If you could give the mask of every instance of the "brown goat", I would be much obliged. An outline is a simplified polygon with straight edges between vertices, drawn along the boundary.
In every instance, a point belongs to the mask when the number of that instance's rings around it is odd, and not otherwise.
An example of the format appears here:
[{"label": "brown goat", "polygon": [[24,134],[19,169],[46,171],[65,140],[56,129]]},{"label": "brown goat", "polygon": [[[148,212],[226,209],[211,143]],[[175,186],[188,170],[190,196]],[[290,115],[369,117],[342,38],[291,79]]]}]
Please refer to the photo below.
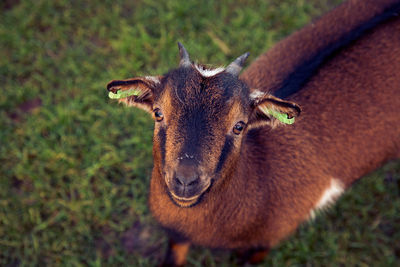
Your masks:
[{"label": "brown goat", "polygon": [[[153,156],[154,160],[149,201],[152,214],[172,236],[165,264],[183,266],[190,243],[216,248],[242,249],[256,252],[248,255],[251,261],[260,260],[270,248],[293,232],[301,223],[310,219],[316,211],[335,201],[355,180],[378,167],[388,160],[400,157],[400,20],[397,14],[400,10],[400,0],[353,0],[343,4],[315,22],[277,44],[274,48],[257,59],[239,79],[238,75],[248,54],[241,56],[227,67],[210,70],[190,62],[188,52],[180,45],[181,66],[164,75],[111,81],[107,87],[113,97],[119,92],[128,92],[132,96],[124,96],[119,100],[129,105],[141,107],[153,114],[155,121]],[[292,123],[296,117],[296,124],[274,128],[283,122]]]}]

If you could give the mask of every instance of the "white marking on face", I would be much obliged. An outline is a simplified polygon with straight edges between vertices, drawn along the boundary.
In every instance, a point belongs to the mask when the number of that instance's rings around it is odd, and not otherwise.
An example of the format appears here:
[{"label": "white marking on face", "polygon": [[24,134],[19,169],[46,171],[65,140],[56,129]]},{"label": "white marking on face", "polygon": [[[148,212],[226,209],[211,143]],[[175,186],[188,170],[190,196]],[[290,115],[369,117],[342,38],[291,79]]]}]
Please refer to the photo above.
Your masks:
[{"label": "white marking on face", "polygon": [[203,77],[211,77],[224,71],[226,69],[221,67],[213,69],[206,69],[203,67],[196,64],[195,63],[195,67],[200,73]]},{"label": "white marking on face", "polygon": [[317,212],[326,208],[333,204],[345,190],[343,184],[340,180],[336,179],[331,179],[331,181],[330,185],[323,193],[314,208],[310,212],[310,218],[313,219],[315,218]]}]

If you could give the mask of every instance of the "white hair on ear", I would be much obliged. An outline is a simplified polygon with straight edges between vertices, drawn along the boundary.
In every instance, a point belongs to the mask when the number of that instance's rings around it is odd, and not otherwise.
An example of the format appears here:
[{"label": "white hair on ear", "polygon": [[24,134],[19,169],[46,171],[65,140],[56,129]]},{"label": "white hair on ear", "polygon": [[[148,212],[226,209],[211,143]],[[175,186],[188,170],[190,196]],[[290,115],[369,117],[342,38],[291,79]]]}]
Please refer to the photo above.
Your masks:
[{"label": "white hair on ear", "polygon": [[257,89],[255,90],[252,92],[251,92],[250,96],[249,96],[251,100],[255,100],[261,97],[266,95],[267,93],[261,91]]},{"label": "white hair on ear", "polygon": [[153,82],[156,84],[159,84],[160,82],[159,78],[156,76],[145,76],[144,78]]}]

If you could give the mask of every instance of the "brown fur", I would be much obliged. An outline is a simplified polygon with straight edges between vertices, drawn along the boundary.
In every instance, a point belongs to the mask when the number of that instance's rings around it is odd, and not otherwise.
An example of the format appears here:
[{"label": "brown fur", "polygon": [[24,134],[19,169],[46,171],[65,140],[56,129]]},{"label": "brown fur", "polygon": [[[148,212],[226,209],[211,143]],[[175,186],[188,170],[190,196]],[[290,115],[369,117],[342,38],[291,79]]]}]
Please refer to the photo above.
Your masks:
[{"label": "brown fur", "polygon": [[[289,99],[302,107],[302,115],[295,124],[274,129],[249,123],[239,139],[235,139],[233,153],[229,156],[219,179],[210,187],[197,204],[189,208],[183,208],[170,200],[168,180],[162,174],[163,167],[160,155],[160,142],[157,138],[158,129],[156,125],[154,148],[154,166],[151,182],[149,204],[154,217],[167,229],[171,230],[183,239],[177,244],[189,241],[202,246],[237,249],[270,248],[292,233],[301,223],[308,219],[325,190],[330,187],[332,179],[337,179],[346,187],[350,186],[355,180],[378,167],[388,160],[400,156],[400,42],[400,19],[395,17],[373,29],[345,48],[320,67],[303,88]],[[265,92],[278,88],[285,78],[300,64],[328,44],[337,40],[345,33],[378,15],[388,6],[399,1],[380,1],[352,0],[342,5],[317,21],[282,41],[274,48],[254,62],[241,77],[250,86]],[[225,112],[219,111],[211,115],[227,118],[222,121],[214,121],[210,124],[216,136],[223,137],[235,123],[251,111],[243,110],[239,92],[232,100],[231,108]],[[175,159],[183,141],[178,128],[173,122],[168,127],[166,146],[166,164],[173,170],[179,163]],[[222,141],[212,140],[213,148],[203,148],[203,158],[209,159],[200,161],[199,168],[207,170],[215,167],[223,145]],[[187,81],[187,98],[181,101],[202,101],[191,97],[199,82],[194,78]],[[179,117],[179,102],[167,104],[165,118]],[[213,108],[219,108],[212,104],[222,96],[214,91],[206,102]],[[164,92],[162,101],[172,101],[173,85]],[[294,106],[286,114],[296,116]],[[286,108],[285,101],[279,104]]]}]

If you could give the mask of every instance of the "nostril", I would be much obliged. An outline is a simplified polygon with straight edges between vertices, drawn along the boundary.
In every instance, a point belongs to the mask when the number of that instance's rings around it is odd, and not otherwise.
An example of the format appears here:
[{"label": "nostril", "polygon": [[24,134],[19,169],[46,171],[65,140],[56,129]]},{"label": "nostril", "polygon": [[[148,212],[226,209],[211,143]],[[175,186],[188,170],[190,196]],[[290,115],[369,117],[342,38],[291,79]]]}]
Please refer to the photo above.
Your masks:
[{"label": "nostril", "polygon": [[184,179],[179,177],[175,177],[175,179],[174,179],[177,184],[181,186],[185,185],[184,184]]},{"label": "nostril", "polygon": [[200,180],[198,176],[189,177],[185,177],[175,176],[174,180],[176,184],[176,185],[186,187],[191,187],[195,186],[199,184]]},{"label": "nostril", "polygon": [[187,186],[194,186],[198,184],[199,183],[199,179],[197,177],[195,180],[188,183]]}]

